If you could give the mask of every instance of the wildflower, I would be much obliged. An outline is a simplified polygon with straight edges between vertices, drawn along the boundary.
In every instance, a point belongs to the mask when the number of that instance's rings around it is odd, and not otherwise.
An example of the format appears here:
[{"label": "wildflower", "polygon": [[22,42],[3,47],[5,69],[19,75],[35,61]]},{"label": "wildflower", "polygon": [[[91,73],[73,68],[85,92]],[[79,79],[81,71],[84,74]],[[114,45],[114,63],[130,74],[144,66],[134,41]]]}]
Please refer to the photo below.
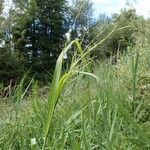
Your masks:
[{"label": "wildflower", "polygon": [[68,57],[66,52],[63,57],[65,59],[69,58]]},{"label": "wildflower", "polygon": [[36,138],[32,138],[31,141],[31,145],[33,145],[31,146],[36,145]]},{"label": "wildflower", "polygon": [[69,30],[65,35],[67,39],[68,42],[72,41],[71,40],[71,32],[72,30],[70,28]]}]

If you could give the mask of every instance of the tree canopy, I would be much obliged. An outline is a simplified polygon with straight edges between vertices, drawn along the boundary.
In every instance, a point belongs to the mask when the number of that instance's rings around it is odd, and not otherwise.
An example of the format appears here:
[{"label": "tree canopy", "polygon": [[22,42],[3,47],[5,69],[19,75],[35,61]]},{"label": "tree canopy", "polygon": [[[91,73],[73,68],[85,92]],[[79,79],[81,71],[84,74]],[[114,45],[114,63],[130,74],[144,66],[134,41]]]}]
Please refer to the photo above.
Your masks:
[{"label": "tree canopy", "polygon": [[[64,46],[66,45],[66,34],[68,31],[71,36],[71,40],[77,38],[81,41],[81,45],[84,50],[89,43],[93,44],[101,40],[113,30],[114,26],[118,25],[115,33],[110,36],[105,42],[98,46],[90,56],[100,60],[104,58],[108,58],[114,55],[115,56],[122,53],[126,51],[128,46],[135,43],[135,38],[137,34],[143,32],[140,27],[145,24],[141,24],[145,21],[143,17],[138,16],[133,8],[127,9],[123,9],[120,14],[114,14],[111,18],[104,14],[100,14],[99,18],[95,20],[93,13],[93,5],[90,0],[74,0],[71,5],[65,0],[43,0],[45,1],[37,0],[13,0],[13,5],[9,11],[7,18],[2,15],[3,5],[3,0],[0,0],[0,46],[0,80],[9,79],[15,76],[17,77],[30,70],[31,75],[40,80],[45,80],[47,72],[52,73],[57,59]],[[72,54],[67,56],[70,57]],[[119,29],[123,28],[123,30]]]}]

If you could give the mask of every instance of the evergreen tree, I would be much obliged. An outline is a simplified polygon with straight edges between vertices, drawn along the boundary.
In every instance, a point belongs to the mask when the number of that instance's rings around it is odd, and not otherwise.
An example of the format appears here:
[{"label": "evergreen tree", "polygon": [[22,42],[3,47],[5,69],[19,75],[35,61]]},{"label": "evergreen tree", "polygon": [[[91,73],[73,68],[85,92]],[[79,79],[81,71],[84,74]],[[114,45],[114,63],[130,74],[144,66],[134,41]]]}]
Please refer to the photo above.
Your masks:
[{"label": "evergreen tree", "polygon": [[0,15],[2,13],[3,7],[3,0],[0,0]]},{"label": "evergreen tree", "polygon": [[16,80],[18,78],[22,71],[21,66],[21,64],[17,56],[17,54],[12,51],[11,36],[10,30],[11,28],[10,23],[11,25],[11,21],[10,17],[7,18],[3,17],[2,13],[3,7],[3,1],[0,1],[0,10],[1,8],[0,15],[0,81],[2,81],[9,84],[9,80]]},{"label": "evergreen tree", "polygon": [[[24,57],[26,59],[26,63],[28,67],[32,66],[33,71],[39,73],[43,72],[45,70],[53,70],[55,65],[56,60],[60,52],[61,52],[64,40],[64,35],[66,31],[64,24],[65,20],[64,12],[65,6],[65,0],[46,0],[42,1],[40,0],[36,0],[24,1],[16,0],[14,1],[15,5],[15,9],[14,13],[16,17],[15,22],[16,22],[13,28],[13,34],[15,46],[15,50],[20,52]],[[15,11],[18,9],[20,11]]]}]

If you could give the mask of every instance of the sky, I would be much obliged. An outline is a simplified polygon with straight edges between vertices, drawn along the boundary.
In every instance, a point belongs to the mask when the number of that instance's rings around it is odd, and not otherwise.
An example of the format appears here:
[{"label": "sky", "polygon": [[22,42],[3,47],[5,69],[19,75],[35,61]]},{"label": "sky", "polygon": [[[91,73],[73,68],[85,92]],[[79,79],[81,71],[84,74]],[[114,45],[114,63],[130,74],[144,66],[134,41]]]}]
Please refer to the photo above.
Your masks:
[{"label": "sky", "polygon": [[[93,3],[95,11],[95,14],[97,17],[99,13],[106,13],[107,15],[111,15],[113,13],[119,13],[120,9],[125,7],[127,0],[91,0]],[[137,14],[142,15],[146,18],[150,17],[150,0],[129,0],[132,4],[132,5],[136,10]]]},{"label": "sky", "polygon": [[[127,1],[127,0],[90,0],[93,2],[93,6],[95,11],[94,13],[96,17],[100,14],[104,13],[109,16],[114,13],[119,13],[119,12],[122,7],[123,9],[125,5]],[[142,15],[146,18],[150,17],[150,0],[130,0],[128,1],[132,1],[133,7],[136,9],[137,13],[137,14]],[[6,4],[7,4],[6,7],[5,11],[7,12],[8,8],[10,7],[11,3],[12,0],[5,0]],[[72,0],[68,0],[70,1]]]}]

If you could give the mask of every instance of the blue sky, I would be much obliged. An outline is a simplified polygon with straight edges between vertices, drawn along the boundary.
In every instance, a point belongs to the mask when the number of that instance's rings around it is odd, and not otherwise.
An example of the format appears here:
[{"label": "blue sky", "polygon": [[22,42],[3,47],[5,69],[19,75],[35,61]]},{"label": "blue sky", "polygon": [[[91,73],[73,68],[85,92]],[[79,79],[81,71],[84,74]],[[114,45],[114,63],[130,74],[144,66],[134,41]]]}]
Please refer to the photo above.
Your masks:
[{"label": "blue sky", "polygon": [[[105,13],[109,15],[111,15],[113,13],[118,13],[122,7],[123,8],[124,8],[127,1],[128,0],[90,0],[92,1],[94,5],[95,13],[96,17],[99,13]],[[148,17],[150,16],[150,0],[130,0],[130,3],[131,1],[133,6],[136,10],[137,14],[142,15],[147,18]]]},{"label": "blue sky", "polygon": [[[118,13],[122,7],[123,9],[125,5],[127,0],[90,0],[92,1],[94,5],[93,4],[95,11],[95,16],[99,16],[97,15],[101,13],[106,13],[107,15],[111,15],[113,13]],[[128,1],[132,1],[132,3],[134,7],[135,9],[136,7],[137,14],[145,16],[146,18],[149,17],[150,17],[150,0],[130,0]],[[7,5],[5,10],[8,10],[9,6],[10,8],[11,2],[13,0],[5,0],[5,1]],[[71,1],[73,0],[69,0],[67,1]]]},{"label": "blue sky", "polygon": [[111,15],[113,13],[118,13],[120,9],[124,7],[125,5],[125,1],[123,0],[90,0],[92,1],[94,5],[95,13],[97,15],[100,13],[106,13],[107,15]]}]

